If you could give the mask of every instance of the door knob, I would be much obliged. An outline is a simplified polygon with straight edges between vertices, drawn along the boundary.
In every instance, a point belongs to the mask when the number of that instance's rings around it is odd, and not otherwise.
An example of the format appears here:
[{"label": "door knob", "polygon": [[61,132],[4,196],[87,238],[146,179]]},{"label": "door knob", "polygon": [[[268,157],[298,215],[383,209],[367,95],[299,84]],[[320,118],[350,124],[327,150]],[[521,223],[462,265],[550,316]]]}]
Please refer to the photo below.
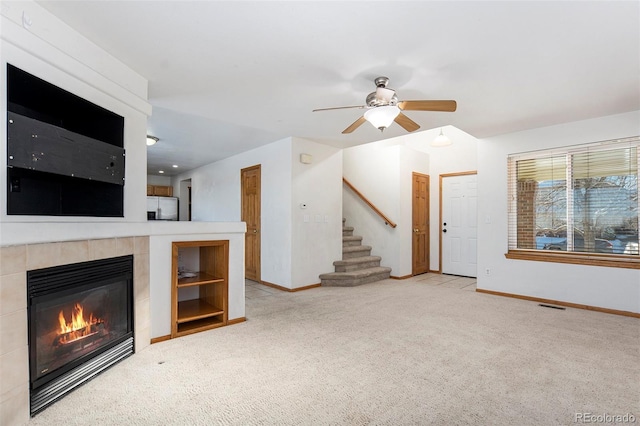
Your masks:
[{"label": "door knob", "polygon": [[255,229],[254,228],[253,233],[257,233],[258,231],[259,230]]},{"label": "door knob", "polygon": [[416,227],[414,230],[414,233],[418,233],[419,231],[418,227],[417,229]]}]

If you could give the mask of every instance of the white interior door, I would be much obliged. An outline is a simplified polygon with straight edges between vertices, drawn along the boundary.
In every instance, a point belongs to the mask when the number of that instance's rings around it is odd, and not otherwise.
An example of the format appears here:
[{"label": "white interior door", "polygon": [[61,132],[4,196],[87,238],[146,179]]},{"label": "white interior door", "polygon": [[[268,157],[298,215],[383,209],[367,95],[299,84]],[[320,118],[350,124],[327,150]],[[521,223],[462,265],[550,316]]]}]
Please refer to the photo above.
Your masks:
[{"label": "white interior door", "polygon": [[442,241],[442,273],[473,277],[477,277],[477,174],[449,176],[442,176],[442,215],[441,219]]}]

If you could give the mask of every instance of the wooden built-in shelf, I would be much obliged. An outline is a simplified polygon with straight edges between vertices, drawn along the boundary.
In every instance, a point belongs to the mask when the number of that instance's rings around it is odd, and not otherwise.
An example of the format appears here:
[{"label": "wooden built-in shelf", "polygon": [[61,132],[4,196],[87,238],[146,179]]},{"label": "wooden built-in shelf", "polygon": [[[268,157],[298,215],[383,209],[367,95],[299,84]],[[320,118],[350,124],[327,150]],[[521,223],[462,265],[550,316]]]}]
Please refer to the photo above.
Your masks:
[{"label": "wooden built-in shelf", "polygon": [[[219,241],[196,241],[174,242],[172,249],[172,321],[171,338],[227,325],[228,315],[228,263],[229,241],[224,239]],[[182,256],[191,256],[190,263],[196,264],[199,270],[194,277],[178,278],[179,260]]]},{"label": "wooden built-in shelf", "polygon": [[201,299],[193,299],[184,301],[178,302],[178,310],[177,323],[182,323],[224,314],[224,310],[208,303]]},{"label": "wooden built-in shelf", "polygon": [[197,320],[184,323],[177,324],[177,332],[179,336],[195,333],[226,325],[226,322],[223,321],[221,317],[211,317]]},{"label": "wooden built-in shelf", "polygon": [[178,287],[186,287],[207,284],[224,282],[224,278],[217,277],[213,275],[208,274],[205,272],[197,272],[195,277],[178,278]]}]

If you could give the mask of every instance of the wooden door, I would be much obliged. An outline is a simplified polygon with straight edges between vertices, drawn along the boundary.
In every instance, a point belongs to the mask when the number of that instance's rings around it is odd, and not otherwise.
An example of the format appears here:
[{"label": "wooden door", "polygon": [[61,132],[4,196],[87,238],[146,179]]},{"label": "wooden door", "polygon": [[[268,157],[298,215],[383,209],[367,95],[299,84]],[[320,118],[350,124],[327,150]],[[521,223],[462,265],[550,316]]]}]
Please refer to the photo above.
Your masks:
[{"label": "wooden door", "polygon": [[241,220],[245,222],[247,227],[247,231],[245,235],[245,278],[260,282],[260,235],[261,213],[260,209],[261,203],[261,166],[257,165],[241,170]]},{"label": "wooden door", "polygon": [[477,277],[477,177],[475,172],[464,173],[441,176],[441,269],[441,273],[473,277]]},{"label": "wooden door", "polygon": [[413,260],[412,267],[412,274],[416,275],[429,272],[429,176],[417,173],[413,173],[412,198],[412,232],[413,236],[412,251],[412,256]]}]

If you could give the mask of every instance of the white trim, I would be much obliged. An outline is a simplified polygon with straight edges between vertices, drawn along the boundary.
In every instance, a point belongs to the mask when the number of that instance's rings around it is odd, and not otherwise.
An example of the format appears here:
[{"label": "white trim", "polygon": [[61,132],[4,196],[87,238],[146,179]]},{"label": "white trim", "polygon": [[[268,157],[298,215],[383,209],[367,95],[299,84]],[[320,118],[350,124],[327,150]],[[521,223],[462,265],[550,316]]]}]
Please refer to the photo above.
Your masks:
[{"label": "white trim", "polygon": [[534,159],[556,155],[573,154],[590,151],[599,151],[612,150],[632,146],[640,147],[640,135],[631,137],[580,144],[572,145],[559,148],[545,149],[509,154],[507,159],[519,161],[525,159]]}]

